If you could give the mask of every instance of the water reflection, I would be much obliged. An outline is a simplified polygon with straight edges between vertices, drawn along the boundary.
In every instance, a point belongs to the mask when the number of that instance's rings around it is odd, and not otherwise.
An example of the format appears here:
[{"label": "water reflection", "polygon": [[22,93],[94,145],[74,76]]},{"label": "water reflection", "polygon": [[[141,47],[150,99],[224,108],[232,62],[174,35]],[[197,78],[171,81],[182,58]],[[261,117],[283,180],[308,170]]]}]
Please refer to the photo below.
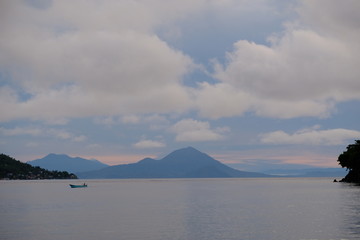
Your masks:
[{"label": "water reflection", "polygon": [[262,240],[276,240],[280,239],[293,240],[320,240],[351,240],[360,239],[360,186],[342,183],[332,183],[332,179],[178,179],[164,180],[89,180],[89,188],[72,191],[68,186],[68,182],[58,181],[18,182],[0,182],[0,213],[2,217],[0,221],[0,239],[36,240],[59,239],[94,240],[98,239],[141,240],[166,240],[170,239],[187,240],[223,239]]},{"label": "water reflection", "polygon": [[344,232],[348,232],[349,236],[353,237],[357,240],[360,235],[360,185],[358,184],[341,183],[340,185],[342,189],[342,196],[341,200],[342,200],[341,210],[342,214],[342,225]]},{"label": "water reflection", "polygon": [[[195,239],[199,240],[206,239],[239,239],[239,235],[243,239],[266,239],[270,240],[281,239],[295,240],[304,239],[325,239],[338,240],[342,239],[351,240],[359,239],[360,233],[358,228],[360,224],[359,212],[360,206],[356,200],[360,196],[343,196],[343,190],[339,184],[334,184],[326,180],[297,180],[272,180],[267,182],[254,180],[201,181],[191,182],[182,195],[186,197],[183,203],[183,229],[187,234],[185,239]],[[348,202],[350,199],[354,202],[355,208]],[[355,219],[344,221],[350,217]],[[355,194],[360,194],[357,190]]]}]

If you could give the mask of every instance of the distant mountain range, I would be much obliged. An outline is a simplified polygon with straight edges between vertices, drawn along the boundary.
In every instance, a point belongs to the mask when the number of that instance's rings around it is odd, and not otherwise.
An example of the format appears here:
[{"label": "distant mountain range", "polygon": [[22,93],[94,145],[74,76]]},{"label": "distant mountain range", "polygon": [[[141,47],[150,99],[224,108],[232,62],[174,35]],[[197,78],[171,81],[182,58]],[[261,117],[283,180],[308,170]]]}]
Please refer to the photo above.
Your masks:
[{"label": "distant mountain range", "polygon": [[71,173],[64,171],[49,171],[45,169],[38,167],[31,166],[30,164],[24,163],[11,157],[4,154],[0,154],[0,180],[4,179],[9,180],[17,180],[19,179],[24,180],[47,179],[75,179],[78,177]]},{"label": "distant mountain range", "polygon": [[99,170],[79,173],[76,174],[80,178],[159,178],[223,178],[242,177],[240,178],[248,177],[272,177],[269,175],[252,172],[240,171],[227,166],[207,155],[191,147],[188,147],[174,151],[160,160],[156,160],[151,158],[146,158],[136,163],[112,166],[105,168]]},{"label": "distant mountain range", "polygon": [[146,158],[136,163],[111,166],[104,164],[97,160],[90,160],[78,157],[70,157],[64,154],[50,154],[42,158],[27,162],[33,166],[38,166],[49,170],[66,171],[74,173],[80,178],[207,178],[248,177],[272,177],[276,176],[293,177],[342,177],[346,175],[346,170],[341,168],[319,168],[308,165],[294,164],[285,164],[277,161],[273,162],[268,160],[253,160],[239,164],[232,164],[226,165],[199,151],[190,147],[174,151],[160,160],[156,160],[151,158]]},{"label": "distant mountain range", "polygon": [[346,169],[340,168],[320,168],[312,167],[314,168],[294,169],[270,169],[266,171],[264,171],[264,173],[269,174],[281,176],[294,177],[343,177],[347,174]]},{"label": "distant mountain range", "polygon": [[50,170],[66,171],[74,173],[80,172],[91,171],[100,169],[110,166],[97,160],[90,160],[78,157],[70,157],[64,154],[53,154],[53,153],[48,155],[43,158],[30,161],[26,162],[33,166],[38,166]]},{"label": "distant mountain range", "polygon": [[279,176],[294,177],[344,177],[347,173],[346,169],[340,167],[336,168],[332,168],[316,167],[311,165],[299,164],[289,164],[283,163],[279,161],[273,160],[275,161],[269,160],[249,160],[248,162],[242,163],[228,164],[229,166],[239,170],[243,170],[250,171],[259,172],[267,174]]}]

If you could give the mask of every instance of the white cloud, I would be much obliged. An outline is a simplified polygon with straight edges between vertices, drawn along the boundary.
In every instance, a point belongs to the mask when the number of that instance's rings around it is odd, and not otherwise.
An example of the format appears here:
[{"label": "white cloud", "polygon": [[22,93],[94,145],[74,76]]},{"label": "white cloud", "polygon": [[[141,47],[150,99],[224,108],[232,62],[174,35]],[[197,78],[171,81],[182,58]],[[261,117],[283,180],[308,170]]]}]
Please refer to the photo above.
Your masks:
[{"label": "white cloud", "polygon": [[305,99],[297,101],[287,101],[267,99],[260,99],[254,99],[253,110],[257,115],[275,118],[282,118],[287,119],[306,116],[310,117],[314,117],[323,118],[329,117],[334,110],[334,105],[335,105],[333,101],[313,101],[310,99]]},{"label": "white cloud", "polygon": [[58,139],[67,140],[72,138],[72,134],[65,130],[59,129],[47,129],[46,131],[48,135],[58,138]]},{"label": "white cloud", "polygon": [[150,125],[149,128],[152,130],[162,130],[167,129],[170,123],[170,121],[164,116],[157,114],[153,114],[148,116],[147,115],[144,119],[144,122]]},{"label": "white cloud", "polygon": [[16,127],[11,129],[7,128],[0,127],[0,133],[5,136],[12,136],[25,135],[38,136],[42,134],[43,132],[43,130],[39,128],[27,127],[26,128],[22,127]]},{"label": "white cloud", "polygon": [[[94,116],[104,116],[145,113],[183,111],[189,108],[191,103],[187,90],[181,83],[181,78],[191,70],[193,63],[189,57],[174,49],[154,34],[153,28],[161,24],[163,19],[169,18],[169,20],[182,16],[183,11],[191,11],[198,6],[189,1],[166,3],[159,1],[106,1],[102,2],[92,1],[54,1],[51,7],[44,9],[34,8],[19,1],[12,1],[3,6],[0,27],[3,36],[0,40],[0,67],[6,70],[13,82],[10,86],[1,87],[1,92],[7,93],[2,98],[1,108],[6,109],[1,116],[1,121],[23,118],[46,120]],[[31,98],[21,99],[19,92],[26,92]],[[177,10],[169,14],[169,7]]]},{"label": "white cloud", "polygon": [[[360,59],[360,43],[359,16],[354,9],[359,7],[359,1],[346,1],[342,2],[332,1],[302,1],[297,10],[301,17],[295,22],[287,23],[284,33],[280,35],[274,35],[269,38],[270,46],[259,44],[245,40],[240,40],[234,44],[234,49],[227,54],[225,63],[214,63],[214,77],[221,82],[208,86],[202,86],[197,94],[197,106],[204,117],[217,117],[215,118],[240,115],[249,110],[261,116],[280,118],[291,118],[304,116],[319,117],[326,117],[331,114],[337,102],[353,100],[360,100],[360,68],[356,66]],[[205,104],[209,98],[214,93],[222,107],[211,107],[215,100],[209,100],[209,105]],[[329,25],[328,19],[334,22],[334,26]]]},{"label": "white cloud", "polygon": [[143,139],[136,143],[134,145],[135,148],[159,148],[167,146],[162,142],[154,140]]},{"label": "white cloud", "polygon": [[84,135],[76,135],[66,130],[62,129],[57,129],[52,128],[48,129],[45,129],[45,134],[48,136],[54,137],[63,140],[70,140],[74,142],[82,142],[86,140],[88,138]]},{"label": "white cloud", "polygon": [[344,144],[350,140],[356,139],[360,138],[360,131],[339,128],[337,129],[319,130],[319,126],[315,126],[312,128],[302,129],[292,134],[287,133],[283,131],[276,131],[264,134],[260,136],[262,143],[271,144],[289,144],[312,145],[340,145]]},{"label": "white cloud", "polygon": [[199,110],[201,116],[217,119],[216,118],[236,116],[237,115],[241,115],[250,108],[253,103],[253,97],[246,93],[242,91],[238,91],[230,85],[225,83],[222,83],[214,85],[205,82],[200,84],[199,85],[199,89],[193,91],[196,96],[196,105]]},{"label": "white cloud", "polygon": [[172,126],[169,130],[176,134],[176,141],[181,142],[191,142],[212,141],[216,141],[224,139],[224,135],[222,135],[230,130],[226,127],[214,129],[211,129],[209,122],[198,121],[193,119],[183,119]]},{"label": "white cloud", "polygon": [[140,122],[140,117],[135,115],[127,115],[122,117],[122,122],[125,123],[132,124],[136,124]]},{"label": "white cloud", "polygon": [[302,1],[302,5],[298,12],[301,16],[304,23],[312,26],[316,31],[325,33],[333,35],[337,35],[338,38],[345,38],[347,41],[350,40],[357,42],[359,37],[359,31],[353,31],[359,28],[360,17],[358,13],[358,9],[360,8],[360,2],[356,0],[345,0],[340,3],[336,0],[319,0],[317,1]]},{"label": "white cloud", "polygon": [[141,117],[136,115],[125,115],[121,116],[111,116],[97,117],[94,119],[94,123],[107,126],[109,127],[110,126],[122,123],[127,124],[137,124],[141,122]]},{"label": "white cloud", "polygon": [[52,137],[57,139],[66,140],[70,140],[76,142],[82,142],[86,140],[88,138],[84,135],[76,135],[66,130],[62,129],[53,128],[35,127],[24,127],[6,128],[0,127],[0,135],[9,136],[24,136],[29,135],[35,138],[38,137]]},{"label": "white cloud", "polygon": [[78,136],[74,136],[72,140],[75,142],[83,142],[87,140],[87,137],[84,135],[80,135]]},{"label": "white cloud", "polygon": [[[0,27],[2,34],[0,41],[0,70],[11,80],[11,84],[3,84],[0,88],[0,122],[18,119],[44,120],[51,123],[64,124],[71,118],[102,116],[134,116],[153,113],[166,114],[175,112],[180,113],[196,109],[202,117],[217,118],[239,116],[247,112],[253,112],[261,116],[279,118],[292,118],[305,116],[328,117],[338,102],[360,99],[360,69],[357,65],[360,60],[360,46],[359,15],[356,10],[359,6],[359,0],[345,0],[340,3],[336,0],[300,1],[296,9],[290,9],[298,13],[298,19],[287,22],[284,31],[280,34],[269,36],[269,46],[240,39],[234,43],[233,50],[226,54],[226,61],[215,64],[212,75],[219,83],[202,83],[195,89],[187,88],[182,81],[184,76],[190,73],[196,65],[190,57],[171,46],[156,34],[158,29],[165,29],[171,35],[181,38],[182,34],[178,24],[180,20],[200,21],[196,14],[216,16],[219,21],[229,21],[227,14],[233,16],[241,14],[254,16],[254,13],[268,14],[280,11],[283,1],[275,2],[274,6],[264,1],[204,0],[164,1],[160,0],[136,1],[127,0],[89,1],[78,1],[62,0],[36,7],[23,1],[8,1],[2,4],[0,19]],[[230,31],[240,31],[231,25]]]},{"label": "white cloud", "polygon": [[106,117],[97,117],[94,119],[94,123],[107,126],[111,126],[113,125],[117,122],[112,116],[108,116]]},{"label": "white cloud", "polygon": [[63,118],[57,118],[53,119],[49,118],[45,121],[46,124],[51,125],[66,125],[69,121],[69,119]]}]

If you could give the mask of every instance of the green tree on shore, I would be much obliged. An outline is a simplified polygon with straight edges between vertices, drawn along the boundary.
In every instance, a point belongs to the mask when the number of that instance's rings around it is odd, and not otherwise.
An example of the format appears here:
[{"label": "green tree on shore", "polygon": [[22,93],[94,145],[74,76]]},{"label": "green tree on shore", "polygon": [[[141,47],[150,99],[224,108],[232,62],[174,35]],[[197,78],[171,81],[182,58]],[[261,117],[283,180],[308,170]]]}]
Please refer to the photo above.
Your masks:
[{"label": "green tree on shore", "polygon": [[351,144],[347,146],[347,150],[340,154],[337,161],[341,167],[345,168],[349,171],[347,175],[340,181],[345,182],[349,182],[360,183],[360,140],[355,140],[355,144]]}]

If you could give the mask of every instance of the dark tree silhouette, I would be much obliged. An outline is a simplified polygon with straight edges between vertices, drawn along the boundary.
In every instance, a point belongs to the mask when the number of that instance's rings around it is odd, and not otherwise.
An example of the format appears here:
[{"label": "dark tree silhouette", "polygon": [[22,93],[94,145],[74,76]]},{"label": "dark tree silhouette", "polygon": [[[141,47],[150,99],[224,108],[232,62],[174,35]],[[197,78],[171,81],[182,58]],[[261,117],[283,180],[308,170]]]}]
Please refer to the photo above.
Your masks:
[{"label": "dark tree silhouette", "polygon": [[73,179],[77,178],[77,176],[64,171],[49,171],[45,169],[38,167],[34,167],[29,164],[21,162],[11,157],[4,154],[0,154],[0,180],[3,179],[15,180],[16,179]]},{"label": "dark tree silhouette", "polygon": [[337,161],[338,161],[339,165],[348,170],[349,170],[348,174],[340,181],[345,182],[351,182],[360,183],[360,140],[355,140],[355,144],[351,144],[347,146],[347,150],[340,154]]}]

